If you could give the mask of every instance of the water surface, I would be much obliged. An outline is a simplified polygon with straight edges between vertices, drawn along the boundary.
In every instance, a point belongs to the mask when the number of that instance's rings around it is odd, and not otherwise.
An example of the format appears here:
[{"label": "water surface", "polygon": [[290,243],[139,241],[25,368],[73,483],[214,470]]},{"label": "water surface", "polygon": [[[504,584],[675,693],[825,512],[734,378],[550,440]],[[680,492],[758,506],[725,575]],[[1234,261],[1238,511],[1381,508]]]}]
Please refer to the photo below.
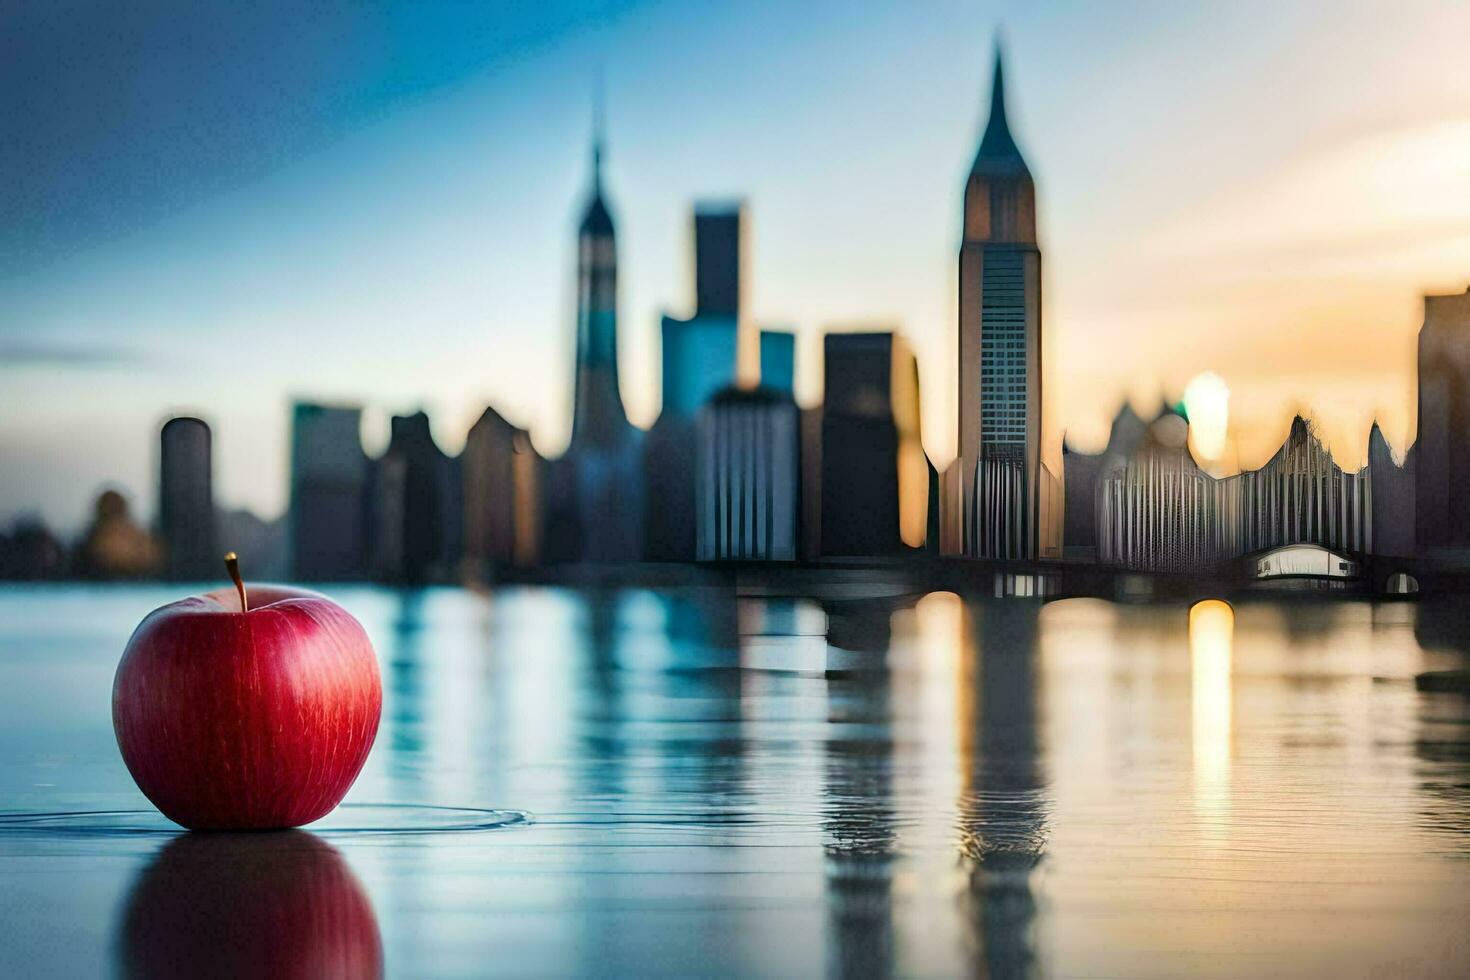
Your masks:
[{"label": "water surface", "polygon": [[[378,744],[345,809],[313,828],[277,835],[176,834],[135,790],[115,750],[108,707],[112,673],[130,630],[148,610],[190,589],[51,586],[0,590],[0,975],[197,975],[222,956],[248,970],[297,975],[383,970],[392,976],[569,975],[1466,975],[1470,961],[1470,712],[1463,697],[1416,692],[1415,672],[1465,664],[1455,645],[1470,634],[1453,604],[1280,603],[1120,606],[1089,600],[962,600],[952,594],[837,600],[739,600],[717,591],[587,593],[533,587],[500,592],[331,590],[366,626],[381,656],[386,700]],[[428,807],[525,812],[528,818],[483,824]]]}]

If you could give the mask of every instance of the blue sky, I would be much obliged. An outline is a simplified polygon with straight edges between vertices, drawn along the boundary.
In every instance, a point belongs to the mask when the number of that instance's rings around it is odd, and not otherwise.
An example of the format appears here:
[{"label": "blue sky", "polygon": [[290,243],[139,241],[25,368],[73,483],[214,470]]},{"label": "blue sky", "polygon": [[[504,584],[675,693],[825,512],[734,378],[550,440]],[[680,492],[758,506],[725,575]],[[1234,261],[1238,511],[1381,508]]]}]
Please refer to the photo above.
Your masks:
[{"label": "blue sky", "polygon": [[380,447],[387,413],[428,407],[441,442],[452,451],[487,401],[531,429],[547,453],[566,440],[572,331],[571,236],[586,187],[592,91],[601,72],[607,93],[608,183],[620,229],[622,378],[630,415],[642,425],[657,417],[657,317],[687,311],[691,289],[688,216],[697,198],[744,196],[751,207],[753,319],[800,331],[800,398],[819,399],[818,337],[825,328],[902,328],[920,352],[926,447],[941,463],[953,454],[955,260],[962,183],[983,121],[994,30],[1004,27],[1012,124],[1039,182],[1045,269],[1049,435],[1093,446],[1122,397],[1149,405],[1208,368],[1230,384],[1234,462],[1250,464],[1279,439],[1294,408],[1315,410],[1343,461],[1355,461],[1372,416],[1401,444],[1412,435],[1412,347],[1423,290],[1461,290],[1470,279],[1470,78],[1463,69],[1464,5],[775,3],[625,4],[144,5],[18,4],[0,14],[0,128],[0,287],[0,517],[31,509],[73,530],[102,486],[121,485],[144,516],[152,512],[157,423],[171,411],[199,411],[215,426],[220,502],[273,515],[284,505],[288,400],[295,395],[365,403],[369,446]]}]

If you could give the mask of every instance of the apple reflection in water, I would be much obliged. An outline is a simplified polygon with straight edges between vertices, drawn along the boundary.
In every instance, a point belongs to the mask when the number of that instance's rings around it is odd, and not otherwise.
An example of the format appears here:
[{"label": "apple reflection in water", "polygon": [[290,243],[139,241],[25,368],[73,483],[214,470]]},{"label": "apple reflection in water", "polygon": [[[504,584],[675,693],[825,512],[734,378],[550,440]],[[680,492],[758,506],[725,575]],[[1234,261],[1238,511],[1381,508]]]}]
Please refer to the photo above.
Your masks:
[{"label": "apple reflection in water", "polygon": [[303,831],[227,835],[188,833],[167,844],[140,875],[127,900],[118,937],[119,975],[127,977],[171,977],[374,978],[382,975],[382,946],[371,901],[339,853],[319,838]]}]

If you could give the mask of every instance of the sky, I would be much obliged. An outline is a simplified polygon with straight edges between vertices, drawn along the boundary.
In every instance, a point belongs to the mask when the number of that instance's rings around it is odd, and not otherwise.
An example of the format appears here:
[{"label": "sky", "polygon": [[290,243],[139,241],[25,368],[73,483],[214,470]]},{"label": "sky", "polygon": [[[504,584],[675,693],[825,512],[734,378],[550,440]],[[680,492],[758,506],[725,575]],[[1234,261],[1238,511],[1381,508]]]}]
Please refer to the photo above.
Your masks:
[{"label": "sky", "polygon": [[1312,414],[1341,463],[1360,464],[1374,417],[1401,452],[1413,437],[1415,344],[1425,292],[1462,292],[1470,282],[1470,73],[1463,70],[1470,6],[1462,3],[679,3],[127,5],[56,2],[0,9],[0,396],[0,522],[28,512],[74,533],[103,487],[122,488],[145,520],[155,508],[158,424],[172,413],[199,413],[213,425],[219,503],[275,517],[286,503],[289,401],[298,397],[365,405],[364,442],[381,452],[390,414],[426,408],[441,446],[457,453],[470,423],[491,403],[554,455],[568,438],[573,331],[573,234],[588,187],[593,94],[601,77],[607,118],[606,181],[619,233],[621,378],[629,417],[646,427],[658,416],[658,317],[691,312],[691,211],[696,200],[743,198],[749,208],[751,321],[798,331],[798,400],[821,400],[820,335],[831,329],[901,329],[919,352],[925,448],[941,466],[955,455],[956,270],[963,182],[984,124],[995,36],[1004,39],[1009,119],[1039,186],[1047,440],[1096,451],[1123,399],[1148,412],[1209,370],[1229,389],[1228,447],[1218,467],[1258,466],[1281,441],[1296,410]]}]

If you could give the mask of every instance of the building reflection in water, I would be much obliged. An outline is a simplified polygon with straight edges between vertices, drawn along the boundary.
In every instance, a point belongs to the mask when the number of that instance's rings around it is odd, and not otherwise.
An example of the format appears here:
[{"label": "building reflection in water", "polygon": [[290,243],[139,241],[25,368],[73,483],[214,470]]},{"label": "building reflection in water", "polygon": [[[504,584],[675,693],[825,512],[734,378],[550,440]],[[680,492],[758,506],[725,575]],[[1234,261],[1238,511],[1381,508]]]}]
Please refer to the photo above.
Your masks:
[{"label": "building reflection in water", "polygon": [[422,723],[425,713],[421,702],[423,690],[423,668],[421,650],[424,626],[424,589],[406,588],[397,592],[398,605],[391,626],[391,640],[387,658],[387,677],[383,680],[388,688],[390,711],[385,727],[391,733],[390,750],[394,765],[394,778],[409,780],[417,773],[424,746]]},{"label": "building reflection in water", "polygon": [[[740,878],[715,876],[710,892],[692,891],[686,900],[663,906],[670,915],[644,917],[641,930],[628,929],[629,910],[659,907],[661,899],[654,874],[690,873],[700,862],[687,862],[669,842],[699,838],[711,827],[727,827],[737,835],[751,817],[743,764],[748,747],[741,715],[743,682],[739,664],[736,604],[729,592],[695,586],[656,593],[636,590],[578,593],[578,601],[586,611],[586,632],[577,655],[582,675],[570,705],[561,709],[575,730],[576,756],[582,761],[570,816],[580,823],[622,826],[625,835],[657,846],[591,847],[578,850],[573,859],[584,874],[577,884],[578,900],[590,911],[566,937],[580,975],[601,976],[687,972],[696,942],[682,923],[697,894],[725,902],[724,888]],[[758,972],[759,949],[732,951],[733,974]],[[650,961],[650,946],[661,951]]]},{"label": "building reflection in water", "polygon": [[734,601],[716,590],[695,588],[663,593],[598,591],[580,596],[588,615],[585,640],[579,661],[585,673],[577,729],[581,755],[598,763],[586,776],[585,787],[612,800],[625,798],[630,765],[639,761],[641,775],[652,782],[638,786],[639,792],[666,794],[704,806],[718,805],[708,794],[713,785],[697,785],[691,790],[678,781],[690,776],[717,781],[729,773],[726,756],[739,757],[740,745],[730,735],[738,731],[740,683]]},{"label": "building reflection in water", "polygon": [[1203,839],[1212,844],[1222,844],[1228,834],[1230,814],[1232,735],[1232,675],[1234,612],[1228,602],[1212,599],[1199,602],[1190,609],[1188,633],[1191,667],[1193,778],[1193,797]]},{"label": "building reflection in water", "polygon": [[892,615],[898,609],[913,606],[913,599],[899,597],[894,598],[826,599],[820,603],[827,620],[826,669],[827,673],[851,671],[882,671],[887,669],[886,658],[892,642]]},{"label": "building reflection in water", "polygon": [[970,606],[961,645],[959,728],[961,791],[956,805],[960,854],[969,882],[962,899],[971,931],[972,972],[979,975],[1015,977],[1043,973],[1035,933],[1037,906],[1032,880],[1044,856],[1048,834],[1048,799],[1039,753],[1037,698],[1037,662],[1039,602],[1008,598]]},{"label": "building reflection in water", "polygon": [[1418,731],[1413,750],[1418,763],[1419,823],[1432,838],[1445,843],[1450,850],[1460,855],[1470,857],[1470,700],[1457,693],[1419,694],[1417,716]]},{"label": "building reflection in water", "polygon": [[[822,814],[825,882],[828,923],[827,974],[834,977],[884,977],[894,971],[893,870],[897,838],[893,794],[893,740],[890,701],[890,674],[884,669],[867,669],[828,676],[828,710]],[[885,615],[884,638],[888,635]]]},{"label": "building reflection in water", "polygon": [[[1420,801],[1420,824],[1434,839],[1448,843],[1453,853],[1470,856],[1470,699],[1459,693],[1436,693],[1416,692],[1414,711],[1417,730],[1414,743]],[[1437,670],[1470,668],[1470,607],[1458,597],[1427,595],[1414,604],[1414,636],[1422,650],[1417,668]]]},{"label": "building reflection in water", "polygon": [[390,792],[398,799],[432,800],[449,806],[470,802],[474,789],[471,778],[477,763],[477,723],[486,712],[486,664],[482,645],[488,608],[482,599],[467,601],[450,590],[438,588],[405,588],[394,591],[388,644],[382,652],[385,701],[378,742],[388,750]]},{"label": "building reflection in water", "polygon": [[1419,646],[1427,650],[1470,653],[1470,604],[1464,603],[1459,596],[1430,594],[1424,596],[1414,603],[1414,635]]},{"label": "building reflection in water", "polygon": [[250,834],[186,833],[162,847],[134,884],[124,906],[116,939],[117,973],[124,977],[173,977],[230,976],[286,978],[376,978],[383,974],[382,944],[373,907],[363,887],[336,850],[308,831]]},{"label": "building reflection in water", "polygon": [[578,734],[579,756],[598,761],[581,775],[583,790],[589,798],[611,802],[625,795],[629,743],[622,723],[628,715],[626,680],[619,667],[620,612],[622,594],[614,590],[595,589],[580,595],[586,618],[583,647],[578,661],[585,675],[582,687],[587,697],[579,713],[573,705],[573,722]]}]

